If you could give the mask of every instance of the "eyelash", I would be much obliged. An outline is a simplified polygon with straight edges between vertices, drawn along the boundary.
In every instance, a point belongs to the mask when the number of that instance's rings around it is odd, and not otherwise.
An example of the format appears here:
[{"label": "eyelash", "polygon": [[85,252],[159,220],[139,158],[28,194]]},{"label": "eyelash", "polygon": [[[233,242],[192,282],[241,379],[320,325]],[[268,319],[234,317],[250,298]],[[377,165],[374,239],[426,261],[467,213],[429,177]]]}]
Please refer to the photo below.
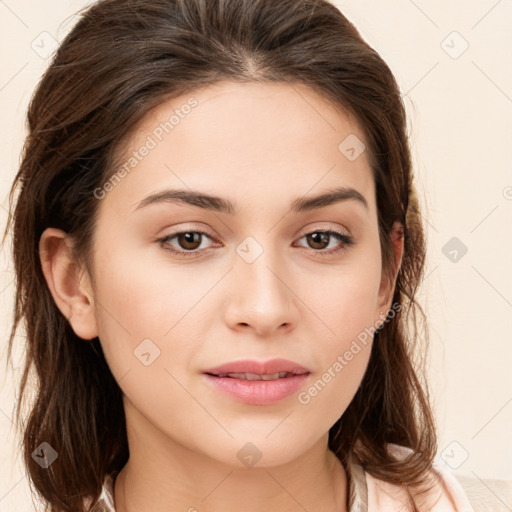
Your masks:
[{"label": "eyelash", "polygon": [[[351,246],[354,244],[354,239],[350,236],[335,230],[327,230],[319,229],[307,233],[300,238],[301,239],[309,235],[317,233],[323,233],[328,234],[342,242],[343,242],[343,246],[340,248],[328,250],[329,251],[311,249],[312,251],[321,256],[329,256],[346,251]],[[164,245],[168,241],[182,234],[194,233],[206,236],[211,239],[213,238],[206,232],[199,230],[186,230],[171,234],[157,240],[163,249],[179,257],[187,258],[196,257],[201,250],[181,251],[183,250],[170,249]]]}]

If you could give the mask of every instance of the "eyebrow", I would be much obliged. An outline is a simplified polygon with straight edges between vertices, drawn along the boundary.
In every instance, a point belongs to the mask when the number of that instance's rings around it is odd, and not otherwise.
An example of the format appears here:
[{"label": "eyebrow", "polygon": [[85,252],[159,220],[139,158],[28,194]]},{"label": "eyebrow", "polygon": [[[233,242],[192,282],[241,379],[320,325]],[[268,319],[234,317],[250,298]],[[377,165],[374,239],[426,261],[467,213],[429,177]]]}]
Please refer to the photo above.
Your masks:
[{"label": "eyebrow", "polygon": [[[196,191],[181,189],[168,189],[150,195],[143,199],[134,210],[134,212],[149,205],[165,202],[176,203],[183,203],[213,211],[233,215],[236,211],[235,205],[229,200],[219,197]],[[325,207],[334,204],[347,201],[352,200],[361,205],[367,210],[369,210],[368,203],[362,194],[354,188],[348,187],[337,187],[315,196],[306,196],[295,199],[290,206],[290,210],[295,213],[305,212]]]}]

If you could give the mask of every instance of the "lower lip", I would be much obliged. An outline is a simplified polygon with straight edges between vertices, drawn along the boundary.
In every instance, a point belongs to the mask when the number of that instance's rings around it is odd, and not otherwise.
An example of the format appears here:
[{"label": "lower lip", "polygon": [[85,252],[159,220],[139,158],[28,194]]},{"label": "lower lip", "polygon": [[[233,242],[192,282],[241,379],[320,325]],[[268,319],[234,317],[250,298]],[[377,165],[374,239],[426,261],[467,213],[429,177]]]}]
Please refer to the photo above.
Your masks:
[{"label": "lower lip", "polygon": [[274,403],[285,398],[299,390],[308,378],[310,373],[281,378],[273,380],[250,380],[225,377],[215,377],[209,374],[204,374],[209,382],[221,391],[245,403],[256,405],[265,405]]}]

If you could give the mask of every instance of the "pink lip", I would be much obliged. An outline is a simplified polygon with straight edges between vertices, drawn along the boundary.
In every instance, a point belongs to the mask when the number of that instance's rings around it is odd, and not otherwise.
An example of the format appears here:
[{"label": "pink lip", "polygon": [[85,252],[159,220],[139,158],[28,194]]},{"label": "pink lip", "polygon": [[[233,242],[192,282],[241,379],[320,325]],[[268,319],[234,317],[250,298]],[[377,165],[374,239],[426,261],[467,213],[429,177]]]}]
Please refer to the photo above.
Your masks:
[{"label": "pink lip", "polygon": [[[245,360],[228,363],[205,371],[204,373],[209,383],[219,390],[242,402],[254,405],[267,405],[278,401],[292,394],[301,388],[310,375],[308,369],[291,361],[280,359],[274,359],[262,363],[257,361]],[[295,375],[271,380],[250,380],[228,377],[219,377],[215,375],[230,373],[252,373],[260,375],[270,375],[280,372],[289,372]]]},{"label": "pink lip", "polygon": [[252,373],[261,375],[278,373],[279,372],[302,373],[310,372],[308,369],[298,364],[288,360],[279,358],[275,358],[264,362],[260,362],[255,360],[242,360],[230,362],[216,367],[205,370],[203,373],[217,374],[230,373]]}]

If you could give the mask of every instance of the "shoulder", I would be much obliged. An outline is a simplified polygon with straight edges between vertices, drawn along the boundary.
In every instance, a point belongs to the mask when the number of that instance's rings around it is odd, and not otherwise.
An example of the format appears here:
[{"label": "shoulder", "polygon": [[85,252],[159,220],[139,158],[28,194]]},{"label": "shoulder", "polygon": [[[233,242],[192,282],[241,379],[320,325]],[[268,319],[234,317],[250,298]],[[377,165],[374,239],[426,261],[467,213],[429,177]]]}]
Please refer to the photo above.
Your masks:
[{"label": "shoulder", "polygon": [[[476,512],[457,479],[445,468],[435,464],[430,469],[427,479],[428,491],[420,493],[411,493],[419,512]],[[368,512],[379,511],[391,511],[400,510],[404,512],[413,512],[410,494],[404,486],[393,484],[380,480],[365,472],[366,477],[368,500]],[[396,445],[389,445],[390,452],[405,456],[412,450]]]},{"label": "shoulder", "polygon": [[[433,466],[430,471],[429,477],[431,489],[427,492],[419,494],[411,493],[420,512],[476,512],[458,481],[445,469]],[[368,511],[384,511],[396,510],[398,505],[403,512],[408,512],[413,510],[410,504],[410,497],[405,487],[396,484],[392,484],[375,478],[366,472],[368,495]]]}]

